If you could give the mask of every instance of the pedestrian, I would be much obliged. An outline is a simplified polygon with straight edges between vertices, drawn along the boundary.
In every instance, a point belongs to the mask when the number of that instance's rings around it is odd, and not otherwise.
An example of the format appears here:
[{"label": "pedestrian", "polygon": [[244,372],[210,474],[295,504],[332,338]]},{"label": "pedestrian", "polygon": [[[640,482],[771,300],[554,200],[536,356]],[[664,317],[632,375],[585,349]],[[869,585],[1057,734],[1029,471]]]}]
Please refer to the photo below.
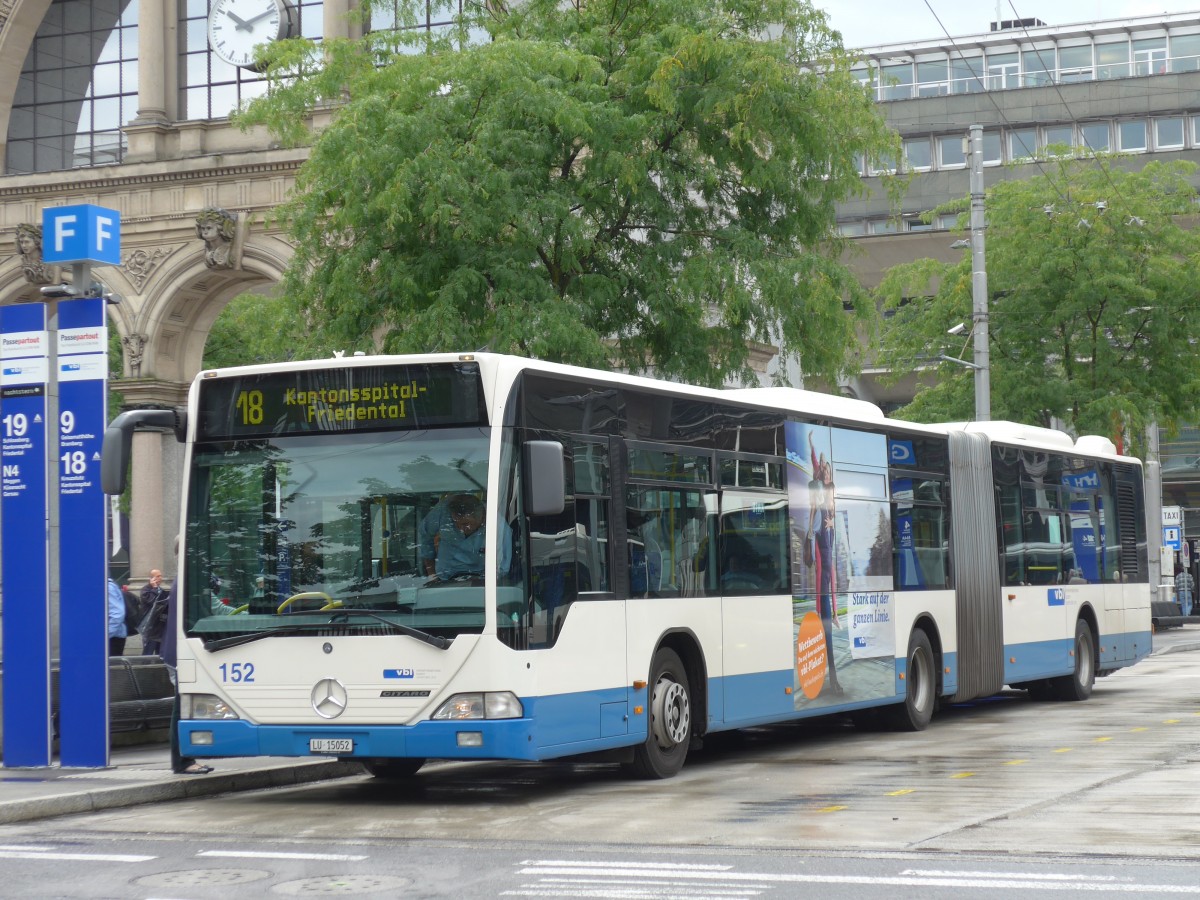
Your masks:
[{"label": "pedestrian", "polygon": [[1176,562],[1175,586],[1177,598],[1180,606],[1181,614],[1185,618],[1191,615],[1193,600],[1194,580],[1189,570]]},{"label": "pedestrian", "polygon": [[163,636],[166,628],[168,593],[162,586],[162,572],[157,569],[151,569],[147,584],[141,589],[139,607],[140,616],[139,629],[142,636],[143,655],[159,655]]},{"label": "pedestrian", "polygon": [[123,656],[128,631],[125,622],[127,612],[124,595],[120,586],[110,577],[107,582],[109,656]]}]

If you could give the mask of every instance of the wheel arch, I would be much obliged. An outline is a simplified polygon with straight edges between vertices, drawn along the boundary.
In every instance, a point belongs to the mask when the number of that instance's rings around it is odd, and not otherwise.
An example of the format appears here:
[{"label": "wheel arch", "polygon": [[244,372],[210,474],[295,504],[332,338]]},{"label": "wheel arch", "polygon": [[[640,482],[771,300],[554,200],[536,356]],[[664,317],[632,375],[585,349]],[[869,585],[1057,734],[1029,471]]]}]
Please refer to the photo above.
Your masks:
[{"label": "wheel arch", "polygon": [[[1100,665],[1101,651],[1098,618],[1092,604],[1086,602],[1081,605],[1077,619],[1086,623],[1092,634],[1094,657],[1093,665],[1095,671],[1099,673]],[[1073,638],[1075,631],[1073,627],[1071,633]]]},{"label": "wheel arch", "polygon": [[944,693],[944,654],[942,638],[935,619],[932,614],[926,612],[917,615],[911,625],[909,633],[905,638],[905,647],[907,648],[912,632],[919,629],[924,631],[930,643],[934,658],[934,672],[936,680],[935,696],[940,699]]}]

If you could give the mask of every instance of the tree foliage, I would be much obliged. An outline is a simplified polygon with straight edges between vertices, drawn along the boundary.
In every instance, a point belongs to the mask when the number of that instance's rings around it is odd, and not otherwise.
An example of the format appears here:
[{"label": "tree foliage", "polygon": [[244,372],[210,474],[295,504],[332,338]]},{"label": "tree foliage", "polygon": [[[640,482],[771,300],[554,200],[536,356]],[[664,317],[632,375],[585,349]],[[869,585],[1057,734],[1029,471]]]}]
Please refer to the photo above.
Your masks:
[{"label": "tree foliage", "polygon": [[331,355],[331,348],[313,335],[293,306],[278,297],[255,294],[242,294],[232,300],[215,320],[205,343],[202,366],[206,369],[284,361],[295,358],[310,358],[317,355]]},{"label": "tree foliage", "polygon": [[[868,319],[874,309],[838,257],[834,204],[861,190],[855,154],[877,160],[895,152],[896,143],[867,93],[849,73],[849,59],[821,11],[792,0],[534,0],[505,6],[468,1],[455,29],[372,32],[360,41],[284,42],[262,52],[273,86],[240,120],[267,125],[285,142],[314,141],[293,198],[279,210],[297,249],[283,286],[312,324],[341,345],[398,352],[491,348],[551,360],[642,370],[713,384],[747,370],[748,339],[777,344],[808,373],[833,379],[853,362],[856,320],[843,311],[846,298]],[[330,110],[331,123],[311,139],[305,124],[314,109]],[[425,3],[400,2],[400,21],[411,21]]]},{"label": "tree foliage", "polygon": [[[1000,182],[987,192],[985,237],[993,417],[1046,426],[1058,418],[1075,432],[1137,438],[1153,420],[1169,429],[1196,417],[1200,374],[1193,355],[1200,332],[1196,287],[1200,266],[1198,235],[1180,217],[1194,210],[1195,192],[1188,180],[1196,167],[1188,162],[1151,162],[1137,172],[1115,167],[1113,158],[1085,160],[1051,157],[1041,159],[1037,177]],[[972,344],[946,335],[956,323],[972,323],[972,254],[966,252],[952,265],[925,258],[890,269],[877,291],[887,315],[880,362],[899,375],[936,365],[937,385],[921,393],[900,415],[924,421],[973,418],[973,373],[955,364],[936,361],[939,353],[962,358]]]}]

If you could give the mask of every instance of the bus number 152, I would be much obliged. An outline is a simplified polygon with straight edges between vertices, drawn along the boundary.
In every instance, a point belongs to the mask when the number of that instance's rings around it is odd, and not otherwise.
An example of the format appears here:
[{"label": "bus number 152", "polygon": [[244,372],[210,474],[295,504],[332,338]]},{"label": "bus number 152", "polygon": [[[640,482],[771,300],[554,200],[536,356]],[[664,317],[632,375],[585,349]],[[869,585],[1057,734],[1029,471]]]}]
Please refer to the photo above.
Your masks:
[{"label": "bus number 152", "polygon": [[255,668],[253,663],[235,663],[219,665],[222,683],[253,683],[255,679],[254,674]]}]

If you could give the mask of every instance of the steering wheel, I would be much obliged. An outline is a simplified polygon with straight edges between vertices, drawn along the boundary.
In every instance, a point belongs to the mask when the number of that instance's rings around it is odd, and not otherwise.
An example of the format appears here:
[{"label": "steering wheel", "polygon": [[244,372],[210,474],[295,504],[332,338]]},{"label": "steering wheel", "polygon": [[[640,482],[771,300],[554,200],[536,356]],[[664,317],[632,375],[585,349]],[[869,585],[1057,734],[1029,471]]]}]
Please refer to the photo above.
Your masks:
[{"label": "steering wheel", "polygon": [[324,601],[324,605],[319,607],[317,611],[324,611],[337,609],[343,606],[342,601],[333,599],[330,595],[322,591],[311,591],[307,592],[300,592],[289,597],[278,606],[277,613],[282,613],[292,604],[297,601],[320,599]]}]

